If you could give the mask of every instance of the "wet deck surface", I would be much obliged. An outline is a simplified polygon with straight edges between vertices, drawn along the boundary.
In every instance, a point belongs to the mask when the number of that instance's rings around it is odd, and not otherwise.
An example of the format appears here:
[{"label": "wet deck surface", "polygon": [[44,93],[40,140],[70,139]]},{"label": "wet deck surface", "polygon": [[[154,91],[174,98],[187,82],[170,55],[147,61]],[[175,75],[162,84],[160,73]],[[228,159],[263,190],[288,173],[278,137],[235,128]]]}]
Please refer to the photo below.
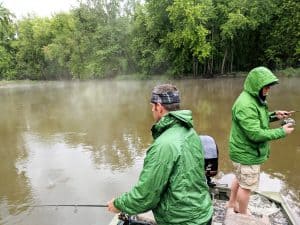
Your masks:
[{"label": "wet deck surface", "polygon": [[226,206],[227,201],[214,199],[214,206],[213,225],[253,225],[289,225],[288,221],[284,214],[279,207],[262,196],[257,195],[253,195],[250,199],[249,206],[248,208],[252,215],[251,216],[239,214],[234,212],[231,208],[227,209]]},{"label": "wet deck surface", "polygon": [[230,208],[226,210],[226,212],[224,224],[227,225],[271,225],[270,221],[268,216],[257,217],[253,216],[245,215],[237,213],[234,212],[232,208]]}]

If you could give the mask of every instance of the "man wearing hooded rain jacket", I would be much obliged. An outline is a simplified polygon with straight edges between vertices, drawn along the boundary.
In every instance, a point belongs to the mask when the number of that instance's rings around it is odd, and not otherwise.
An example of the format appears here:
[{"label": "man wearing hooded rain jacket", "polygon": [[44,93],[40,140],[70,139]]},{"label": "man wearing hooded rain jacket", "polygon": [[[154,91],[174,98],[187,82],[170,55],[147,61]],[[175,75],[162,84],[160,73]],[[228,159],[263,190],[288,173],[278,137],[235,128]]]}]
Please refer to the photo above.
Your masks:
[{"label": "man wearing hooded rain jacket", "polygon": [[203,225],[210,224],[213,211],[212,204],[205,176],[203,149],[199,137],[193,128],[192,112],[188,110],[179,110],[179,93],[174,85],[167,84],[155,86],[152,92],[151,102],[152,106],[152,113],[156,122],[153,126],[151,131],[154,140],[147,152],[144,162],[143,168],[138,181],[132,190],[108,202],[108,210],[117,213],[121,211],[133,215],[152,210],[157,224],[162,225]]},{"label": "man wearing hooded rain jacket", "polygon": [[250,71],[244,83],[244,88],[242,92],[236,100],[232,108],[232,123],[229,141],[229,155],[233,163],[235,170],[235,177],[232,183],[230,199],[228,203],[228,208],[234,208],[234,211],[244,214],[248,214],[247,210],[249,199],[251,192],[257,188],[259,183],[260,165],[268,159],[270,152],[269,141],[285,137],[293,131],[292,124],[283,125],[282,127],[270,129],[269,122],[285,118],[291,115],[294,111],[281,111],[269,112],[266,99],[271,86],[278,83],[278,78],[268,69],[264,67],[257,67]]}]

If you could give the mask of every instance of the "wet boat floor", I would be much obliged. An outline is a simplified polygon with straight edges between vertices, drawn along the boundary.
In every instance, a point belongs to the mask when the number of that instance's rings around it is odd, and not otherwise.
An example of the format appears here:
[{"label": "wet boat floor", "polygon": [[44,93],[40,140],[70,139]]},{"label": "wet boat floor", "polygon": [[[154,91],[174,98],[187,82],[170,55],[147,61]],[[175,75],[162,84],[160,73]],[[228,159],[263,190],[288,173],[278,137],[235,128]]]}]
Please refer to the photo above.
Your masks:
[{"label": "wet boat floor", "polygon": [[262,196],[258,195],[252,195],[250,199],[248,208],[251,213],[251,216],[244,215],[234,212],[233,209],[227,209],[226,206],[227,201],[223,200],[214,199],[213,203],[214,207],[213,224],[217,225],[221,224],[226,225],[249,225],[253,224],[258,225],[289,225],[289,222],[281,208],[277,206],[277,205],[266,198]]}]

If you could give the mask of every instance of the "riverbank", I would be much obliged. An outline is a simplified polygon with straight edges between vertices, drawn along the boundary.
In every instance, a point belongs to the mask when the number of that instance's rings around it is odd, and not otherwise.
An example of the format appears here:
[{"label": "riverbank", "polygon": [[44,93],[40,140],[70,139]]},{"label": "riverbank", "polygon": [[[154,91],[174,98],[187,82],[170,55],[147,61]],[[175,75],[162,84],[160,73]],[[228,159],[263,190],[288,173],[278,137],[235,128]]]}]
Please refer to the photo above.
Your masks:
[{"label": "riverbank", "polygon": [[[223,78],[242,77],[246,77],[249,71],[239,71],[237,72],[229,73],[225,74],[201,75],[196,76],[190,75],[175,76],[167,74],[146,75],[144,74],[137,74],[119,75],[113,78],[108,79],[125,80],[162,80],[183,79],[208,79]],[[273,71],[276,76],[281,77],[300,77],[300,67],[298,68],[294,68],[290,67],[282,70],[275,70]]]},{"label": "riverbank", "polygon": [[7,86],[16,85],[19,83],[23,85],[26,84],[32,84],[37,82],[39,81],[25,80],[0,80],[0,88],[3,87]]},{"label": "riverbank", "polygon": [[[208,79],[220,78],[241,77],[246,77],[249,71],[240,71],[236,72],[224,74],[202,75],[195,76],[191,75],[174,76],[166,74],[156,75],[144,75],[140,74],[120,75],[115,77],[114,79],[121,80],[158,80],[156,79],[160,80],[181,79]],[[294,68],[290,67],[282,70],[275,70],[273,71],[276,76],[281,77],[300,77],[300,67],[298,68]]]},{"label": "riverbank", "polygon": [[[235,72],[222,75],[220,74],[215,74],[210,76],[206,75],[202,75],[196,76],[189,75],[177,76],[175,77],[171,75],[166,74],[154,75],[135,74],[121,75],[116,76],[113,78],[104,78],[101,80],[107,80],[105,79],[114,80],[160,80],[181,79],[204,79],[209,78],[209,79],[233,77],[243,77],[247,76],[248,72],[242,71],[238,71],[240,72]],[[294,68],[290,67],[283,70],[277,70],[273,71],[276,76],[281,77],[300,77],[300,67],[298,68]],[[0,86],[5,86],[13,83],[14,84],[18,82],[22,82],[23,85],[25,81],[26,82],[31,83],[37,81],[27,80],[0,80]]]}]

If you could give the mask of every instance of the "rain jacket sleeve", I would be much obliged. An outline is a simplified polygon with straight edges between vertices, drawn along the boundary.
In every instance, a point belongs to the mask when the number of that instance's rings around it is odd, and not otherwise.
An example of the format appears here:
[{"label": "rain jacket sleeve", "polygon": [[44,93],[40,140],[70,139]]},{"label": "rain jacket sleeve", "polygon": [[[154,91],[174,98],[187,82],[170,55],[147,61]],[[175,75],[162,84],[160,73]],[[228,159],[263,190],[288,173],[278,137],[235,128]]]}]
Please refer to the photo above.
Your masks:
[{"label": "rain jacket sleeve", "polygon": [[269,112],[269,121],[271,122],[278,121],[279,120],[276,115],[276,114],[275,110],[274,112]]},{"label": "rain jacket sleeve", "polygon": [[269,129],[269,127],[262,128],[261,124],[260,124],[262,121],[258,119],[257,110],[255,107],[240,107],[240,109],[236,111],[236,112],[235,116],[238,122],[248,139],[254,142],[264,142],[285,137],[286,135],[282,127],[274,129]]},{"label": "rain jacket sleeve", "polygon": [[145,159],[143,169],[140,175],[138,182],[130,192],[125,193],[119,197],[115,199],[114,203],[115,207],[124,212],[132,215],[144,212],[156,207],[156,206],[160,200],[160,196],[166,186],[168,182],[168,178],[172,170],[174,163],[172,152],[170,145],[161,145],[157,146],[154,142],[154,145],[150,146]]}]

